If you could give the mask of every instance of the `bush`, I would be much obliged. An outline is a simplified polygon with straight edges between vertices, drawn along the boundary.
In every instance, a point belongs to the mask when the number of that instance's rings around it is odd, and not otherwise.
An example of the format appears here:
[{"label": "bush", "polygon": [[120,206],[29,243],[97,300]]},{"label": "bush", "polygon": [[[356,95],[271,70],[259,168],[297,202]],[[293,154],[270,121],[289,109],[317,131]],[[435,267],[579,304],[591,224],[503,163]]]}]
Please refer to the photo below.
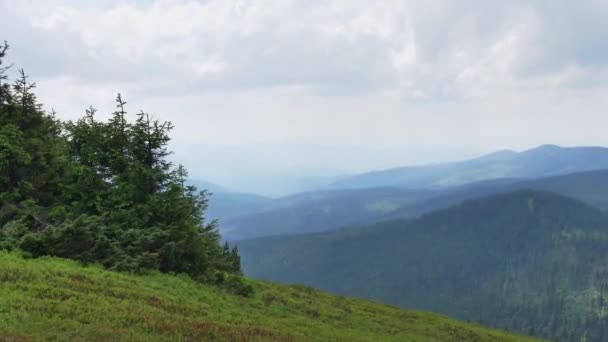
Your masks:
[{"label": "bush", "polygon": [[214,274],[214,278],[213,282],[218,286],[226,290],[227,292],[241,296],[248,297],[253,296],[255,292],[253,285],[249,284],[245,278],[237,274],[232,274],[221,271],[219,271]]}]

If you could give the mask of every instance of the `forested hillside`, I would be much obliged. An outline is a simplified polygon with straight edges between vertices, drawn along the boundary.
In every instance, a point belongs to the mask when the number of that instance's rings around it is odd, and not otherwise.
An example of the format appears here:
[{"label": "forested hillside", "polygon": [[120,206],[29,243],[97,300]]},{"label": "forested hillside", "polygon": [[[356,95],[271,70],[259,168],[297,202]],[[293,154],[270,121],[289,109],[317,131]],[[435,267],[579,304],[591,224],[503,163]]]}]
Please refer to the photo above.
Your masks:
[{"label": "forested hillside", "polygon": [[435,196],[427,200],[422,199],[408,206],[404,206],[386,215],[385,220],[417,216],[435,210],[444,208],[458,204],[466,200],[483,197],[495,194],[503,193],[526,189],[530,189],[553,192],[576,199],[602,210],[608,210],[608,170],[596,170],[528,180],[506,179],[477,182],[456,187],[440,192]]},{"label": "forested hillside", "polygon": [[445,313],[455,317],[562,341],[571,341],[585,338],[589,341],[604,341],[608,336],[605,320],[608,280],[605,265],[608,255],[608,222],[602,212],[581,202],[555,194],[532,191],[520,191],[469,201],[458,206],[430,213],[411,221],[391,221],[358,228],[350,228],[330,233],[259,239],[240,242],[245,272],[251,276],[277,281],[303,283],[344,295],[360,296],[403,306]]}]

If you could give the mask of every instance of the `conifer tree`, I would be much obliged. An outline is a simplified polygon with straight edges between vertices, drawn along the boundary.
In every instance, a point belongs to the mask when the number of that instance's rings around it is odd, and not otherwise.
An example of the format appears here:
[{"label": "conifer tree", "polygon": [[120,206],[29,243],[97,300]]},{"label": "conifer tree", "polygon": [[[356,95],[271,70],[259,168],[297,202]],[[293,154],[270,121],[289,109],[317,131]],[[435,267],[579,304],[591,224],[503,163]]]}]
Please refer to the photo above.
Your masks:
[{"label": "conifer tree", "polygon": [[125,106],[127,102],[123,100],[122,95],[119,93],[116,98],[116,110],[106,125],[107,131],[105,136],[108,140],[102,145],[103,151],[107,154],[103,162],[107,163],[106,167],[109,167],[113,177],[112,181],[121,181],[120,178],[125,176],[128,170],[129,162],[130,134],[131,126],[126,117],[126,111]]},{"label": "conifer tree", "polygon": [[8,76],[6,73],[10,67],[10,65],[6,65],[5,59],[9,46],[5,40],[4,43],[0,45],[0,109],[8,103],[10,92],[10,88],[8,82],[7,83]]},{"label": "conifer tree", "polygon": [[[0,203],[3,203],[3,210],[24,215],[32,219],[37,226],[45,227],[47,223],[39,212],[39,206],[48,207],[54,204],[64,166],[64,153],[60,131],[60,125],[54,117],[42,111],[33,92],[37,84],[28,82],[25,72],[20,69],[20,77],[11,88],[2,85],[3,99],[4,103],[0,108]],[[6,55],[7,44],[0,50],[2,57]],[[1,78],[6,76],[0,73]]]},{"label": "conifer tree", "polygon": [[236,273],[240,273],[242,272],[241,265],[241,258],[239,253],[238,246],[235,245],[231,250],[230,253],[231,271]]},{"label": "conifer tree", "polygon": [[[208,193],[187,184],[187,170],[182,166],[174,167],[168,159],[172,123],[155,120],[142,110],[131,123],[127,115],[126,102],[120,93],[116,98],[116,109],[108,121],[98,121],[95,108],[89,107],[81,119],[63,123],[43,111],[33,91],[36,87],[21,69],[19,78],[10,88],[7,83],[4,59],[8,46],[5,42],[0,52],[0,249],[19,249],[33,256],[52,255],[101,264],[111,269],[129,271],[157,269],[163,272],[186,273],[199,280],[219,280],[214,274],[238,273],[240,262],[237,249],[221,248],[217,221],[207,221],[205,215],[208,204]],[[230,285],[242,294],[250,294],[250,287],[241,284],[237,278],[231,278]]]}]

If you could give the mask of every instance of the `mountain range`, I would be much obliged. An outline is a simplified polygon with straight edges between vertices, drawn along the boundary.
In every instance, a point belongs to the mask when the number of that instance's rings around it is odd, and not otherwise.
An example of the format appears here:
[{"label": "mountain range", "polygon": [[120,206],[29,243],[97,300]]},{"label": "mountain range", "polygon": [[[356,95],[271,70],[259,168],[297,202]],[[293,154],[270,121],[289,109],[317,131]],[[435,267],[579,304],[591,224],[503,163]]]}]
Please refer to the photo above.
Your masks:
[{"label": "mountain range", "polygon": [[[522,152],[501,151],[467,161],[416,167],[408,167],[366,174],[346,179],[334,184],[332,189],[319,189],[277,198],[271,198],[252,194],[240,193],[221,189],[214,191],[209,210],[210,218],[219,219],[224,237],[230,241],[264,236],[316,232],[337,229],[344,226],[397,218],[415,217],[423,213],[455,204],[461,201],[483,195],[528,188],[552,191],[576,198],[605,209],[608,205],[605,194],[608,193],[608,172],[602,171],[608,168],[608,149],[600,147],[587,147],[565,148],[552,145],[546,145]],[[355,180],[374,178],[376,174],[384,183],[375,187],[356,186],[348,187]],[[407,174],[411,182],[396,182],[395,174]],[[467,183],[441,181],[454,178],[475,180]],[[488,172],[499,169],[512,171],[507,173]]]},{"label": "mountain range", "polygon": [[465,200],[495,194],[524,189],[530,189],[550,191],[577,199],[604,210],[608,208],[608,170],[598,170],[527,180],[513,179],[490,180],[442,189],[430,189],[376,188],[326,191],[297,195],[290,198],[276,200],[265,210],[227,219],[222,222],[224,236],[231,241],[264,236],[296,234],[334,230],[350,225],[363,224],[386,220],[415,217],[428,212],[457,204]]},{"label": "mountain range", "polygon": [[505,150],[499,151],[473,159],[464,161],[420,166],[410,166],[366,173],[345,178],[333,183],[331,188],[364,188],[394,186],[413,188],[438,188],[459,185],[489,179],[518,178],[536,178],[570,173],[608,168],[608,149],[603,147],[561,147],[554,145],[544,145],[520,152]]},{"label": "mountain range", "polygon": [[245,274],[267,280],[310,285],[341,295],[361,297],[404,307],[438,312],[469,321],[558,341],[602,341],[608,339],[608,328],[604,323],[608,307],[608,234],[608,149],[600,147],[563,147],[544,145],[524,152],[500,151],[471,160],[424,166],[406,167],[369,173],[342,179],[329,187],[277,198],[270,198],[227,192],[219,195],[220,200],[244,205],[226,205],[220,221],[223,238],[238,244]]}]

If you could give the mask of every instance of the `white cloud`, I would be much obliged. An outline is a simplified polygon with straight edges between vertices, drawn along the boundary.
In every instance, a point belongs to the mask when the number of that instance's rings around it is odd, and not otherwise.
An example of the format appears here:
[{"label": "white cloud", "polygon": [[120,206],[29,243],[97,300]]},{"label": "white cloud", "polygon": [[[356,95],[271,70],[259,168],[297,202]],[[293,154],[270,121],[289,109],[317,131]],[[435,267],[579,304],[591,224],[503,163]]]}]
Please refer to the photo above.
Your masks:
[{"label": "white cloud", "polygon": [[[125,92],[134,112],[141,107],[177,123],[176,146],[265,144],[313,144],[339,146],[374,146],[378,148],[441,148],[457,146],[464,152],[508,147],[522,148],[541,143],[586,144],[608,144],[608,136],[599,127],[607,126],[605,91],[608,87],[608,20],[608,3],[600,0],[548,0],[489,2],[480,0],[370,1],[356,0],[313,1],[279,0],[147,0],[76,1],[72,0],[20,1],[0,0],[0,37],[13,43],[12,60],[27,69],[39,83],[41,100],[72,118],[90,103],[110,112],[114,92]],[[342,163],[337,155],[334,167]]]}]

